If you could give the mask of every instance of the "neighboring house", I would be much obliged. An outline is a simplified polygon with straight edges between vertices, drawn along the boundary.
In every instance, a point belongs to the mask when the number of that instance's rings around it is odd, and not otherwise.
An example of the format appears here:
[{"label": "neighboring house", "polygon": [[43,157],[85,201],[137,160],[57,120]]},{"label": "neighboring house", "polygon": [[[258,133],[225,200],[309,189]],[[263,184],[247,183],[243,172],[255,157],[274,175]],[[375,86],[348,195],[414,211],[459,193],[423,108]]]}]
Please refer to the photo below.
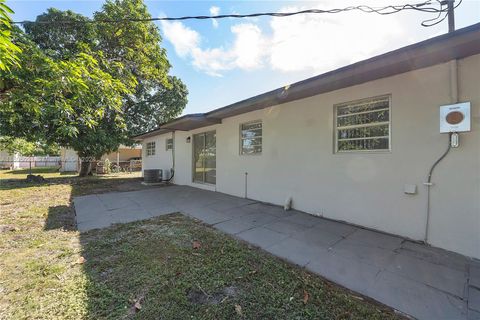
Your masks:
[{"label": "neighboring house", "polygon": [[[143,144],[143,169],[175,169],[174,183],[202,188],[280,205],[290,198],[295,209],[332,219],[340,220],[417,240],[424,240],[433,245],[480,259],[480,23],[466,28],[381,55],[202,114],[186,115],[164,124],[157,129],[135,137]],[[471,130],[460,134],[459,147],[452,149],[434,170],[430,187],[426,185],[429,170],[445,151],[449,143],[449,134],[440,134],[440,106],[469,101],[471,108]],[[468,114],[464,113],[465,123],[469,123]]]},{"label": "neighboring house", "polygon": [[20,160],[20,156],[18,153],[12,154],[11,154],[5,150],[0,150],[0,169],[16,169],[20,168],[20,163],[19,158]]},{"label": "neighboring house", "polygon": [[[102,156],[101,161],[105,161],[107,158],[112,163],[118,165],[130,164],[130,160],[134,159],[138,160],[141,159],[142,153],[142,149],[141,145],[137,145],[132,147],[121,145],[118,150],[118,151]],[[62,163],[60,171],[80,171],[80,159],[77,153],[73,149],[65,148],[61,148],[61,163]]]}]

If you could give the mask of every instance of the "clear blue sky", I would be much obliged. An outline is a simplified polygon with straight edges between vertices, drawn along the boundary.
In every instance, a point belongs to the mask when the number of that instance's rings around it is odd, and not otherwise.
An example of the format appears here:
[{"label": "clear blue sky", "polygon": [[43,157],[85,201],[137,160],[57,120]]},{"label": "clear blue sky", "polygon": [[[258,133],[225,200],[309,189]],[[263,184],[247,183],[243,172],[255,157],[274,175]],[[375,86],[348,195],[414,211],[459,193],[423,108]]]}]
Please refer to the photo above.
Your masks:
[{"label": "clear blue sky", "polygon": [[[420,25],[421,21],[432,16],[413,12],[404,12],[386,17],[356,12],[324,15],[307,15],[291,18],[228,19],[215,21],[187,21],[172,23],[158,23],[163,37],[163,45],[167,50],[169,59],[172,65],[171,74],[179,76],[189,88],[189,102],[184,113],[192,113],[208,111],[345,65],[444,33],[447,29],[446,21],[434,27],[425,28]],[[375,0],[325,0],[321,1],[152,1],[145,1],[152,16],[206,15],[211,13],[248,13],[266,11],[294,10],[310,8],[328,9],[361,4],[376,6],[384,4],[417,3],[423,0]],[[91,17],[94,12],[101,9],[103,1],[90,0],[64,1],[45,1],[7,0],[7,4],[15,11],[13,20],[32,20],[48,8],[53,7],[63,10],[69,9]],[[480,22],[480,0],[465,0],[456,12],[456,24],[459,28]]]}]

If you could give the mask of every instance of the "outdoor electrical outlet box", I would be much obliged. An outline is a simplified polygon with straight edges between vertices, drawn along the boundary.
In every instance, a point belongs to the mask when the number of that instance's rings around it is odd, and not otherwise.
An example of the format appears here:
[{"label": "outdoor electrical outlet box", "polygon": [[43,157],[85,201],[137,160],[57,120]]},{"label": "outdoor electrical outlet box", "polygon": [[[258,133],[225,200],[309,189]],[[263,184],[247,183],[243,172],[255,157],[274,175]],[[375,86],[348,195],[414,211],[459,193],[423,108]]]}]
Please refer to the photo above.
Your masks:
[{"label": "outdoor electrical outlet box", "polygon": [[416,194],[417,192],[417,186],[414,184],[408,184],[404,185],[404,193],[407,194]]},{"label": "outdoor electrical outlet box", "polygon": [[470,102],[465,102],[456,104],[440,106],[440,133],[461,132],[466,132],[470,131],[471,124],[470,109]]}]

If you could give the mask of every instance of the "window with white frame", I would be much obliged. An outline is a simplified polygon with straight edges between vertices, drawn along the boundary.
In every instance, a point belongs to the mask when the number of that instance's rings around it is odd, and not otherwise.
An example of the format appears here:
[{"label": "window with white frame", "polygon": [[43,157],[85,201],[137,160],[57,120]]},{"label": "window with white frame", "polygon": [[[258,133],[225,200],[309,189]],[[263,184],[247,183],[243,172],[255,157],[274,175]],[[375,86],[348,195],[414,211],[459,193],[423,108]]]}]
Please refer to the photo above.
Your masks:
[{"label": "window with white frame", "polygon": [[390,96],[383,96],[341,104],[335,106],[336,120],[335,136],[336,148],[336,152],[363,151],[386,151],[390,150]]},{"label": "window with white frame", "polygon": [[146,154],[147,156],[151,156],[155,155],[155,143],[154,141],[152,142],[147,142],[146,145]]},{"label": "window with white frame", "polygon": [[173,138],[167,138],[166,141],[166,148],[167,152],[169,150],[173,150]]},{"label": "window with white frame", "polygon": [[262,151],[262,121],[255,121],[246,123],[240,125],[240,153],[244,155],[256,154],[260,154]]}]

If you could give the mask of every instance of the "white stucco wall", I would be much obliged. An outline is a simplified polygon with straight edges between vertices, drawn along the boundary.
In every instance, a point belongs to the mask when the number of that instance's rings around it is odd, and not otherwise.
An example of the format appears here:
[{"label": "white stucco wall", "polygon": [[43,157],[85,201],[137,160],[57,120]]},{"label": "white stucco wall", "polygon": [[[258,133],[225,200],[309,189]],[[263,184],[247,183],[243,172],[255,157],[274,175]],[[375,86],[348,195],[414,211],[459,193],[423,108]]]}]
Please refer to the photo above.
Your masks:
[{"label": "white stucco wall", "polygon": [[20,164],[19,160],[20,156],[18,153],[12,154],[9,153],[5,150],[0,150],[0,168],[16,169],[20,168]]},{"label": "white stucco wall", "polygon": [[[245,172],[248,172],[248,198],[282,205],[287,196],[292,196],[294,208],[313,214],[344,221],[422,241],[425,232],[427,193],[424,184],[429,168],[447,147],[448,136],[439,132],[439,106],[453,102],[450,92],[450,69],[448,64],[442,64],[272,107],[225,119],[220,124],[187,132],[175,132],[176,168],[175,183],[201,187],[243,197],[245,192]],[[431,192],[430,244],[480,259],[480,88],[477,81],[480,70],[480,54],[459,61],[459,101],[471,101],[472,131],[460,135],[460,147],[451,151],[435,170]],[[334,153],[334,104],[386,94],[391,95],[391,152],[347,153]],[[186,138],[196,133],[216,130],[217,144],[217,186],[192,184],[192,143],[186,143]],[[263,151],[261,155],[244,156],[239,154],[239,127],[241,123],[259,119],[263,120]],[[157,138],[158,164],[154,166],[144,155],[145,167],[160,167],[169,162],[167,154],[164,160],[161,155],[165,138],[161,136],[144,140],[143,144]],[[403,190],[405,184],[415,184],[419,193],[407,196]]]},{"label": "white stucco wall", "polygon": [[[171,169],[173,166],[172,150],[166,150],[166,139],[172,138],[173,134],[171,133],[166,133],[166,134],[154,136],[146,139],[142,141],[142,174],[144,169]],[[155,140],[156,146],[155,155],[147,156],[146,151],[146,144]]]},{"label": "white stucco wall", "polygon": [[61,166],[60,169],[61,172],[75,172],[79,170],[79,166],[80,164],[78,155],[73,149],[69,148],[61,148],[60,155]]}]

